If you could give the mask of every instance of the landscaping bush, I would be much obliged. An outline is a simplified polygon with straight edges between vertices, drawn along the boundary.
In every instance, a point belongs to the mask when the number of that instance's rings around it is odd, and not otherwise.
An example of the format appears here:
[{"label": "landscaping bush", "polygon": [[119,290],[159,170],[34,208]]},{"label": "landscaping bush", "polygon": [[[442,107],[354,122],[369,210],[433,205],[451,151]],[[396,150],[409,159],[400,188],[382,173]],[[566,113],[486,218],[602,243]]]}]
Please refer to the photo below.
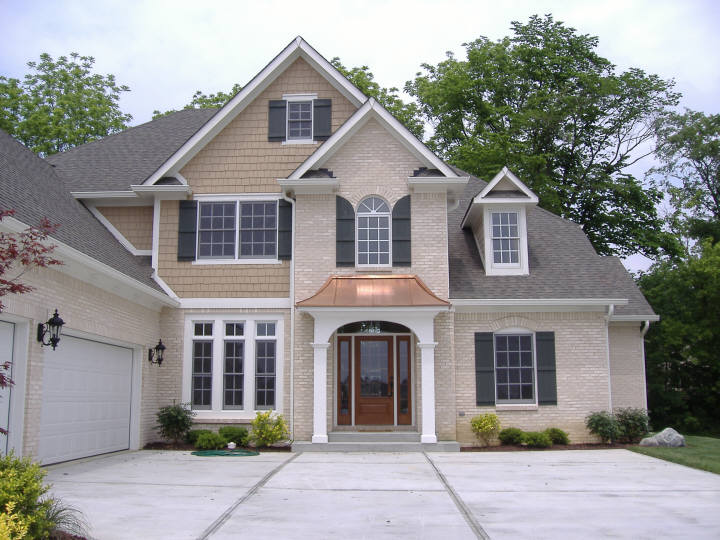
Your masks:
[{"label": "landscaping bush", "polygon": [[570,443],[569,438],[567,433],[562,430],[558,428],[551,427],[546,429],[545,432],[550,438],[553,444],[559,444],[566,445]]},{"label": "landscaping bush", "polygon": [[476,416],[471,419],[471,428],[477,439],[486,446],[487,446],[492,438],[497,435],[500,427],[500,423],[497,415],[491,413],[487,414]]},{"label": "landscaping bush", "polygon": [[181,439],[185,438],[192,425],[192,420],[195,414],[190,408],[190,404],[174,404],[160,409],[157,414],[158,426],[155,427],[160,431],[160,435],[166,439],[172,439],[177,445]]},{"label": "landscaping bush", "polygon": [[552,446],[552,441],[549,435],[545,432],[525,432],[523,435],[523,441],[528,447],[535,448],[547,448]]},{"label": "landscaping bush", "polygon": [[619,439],[624,442],[629,443],[638,443],[649,431],[649,419],[646,410],[639,408],[622,408],[616,410],[614,414],[619,430]]},{"label": "landscaping bush", "polygon": [[620,428],[616,419],[612,414],[606,411],[599,412],[593,412],[588,415],[585,420],[586,426],[590,433],[597,435],[604,442],[609,442],[611,443],[617,440],[620,434]]},{"label": "landscaping bush", "polygon": [[195,443],[195,447],[200,450],[210,450],[223,449],[227,444],[227,440],[218,433],[207,431],[209,432],[199,434]]},{"label": "landscaping bush", "polygon": [[506,428],[499,432],[499,439],[502,445],[518,445],[522,444],[523,440],[523,431],[518,428]]},{"label": "landscaping bush", "polygon": [[0,522],[1,538],[46,538],[52,531],[54,524],[46,518],[52,505],[52,500],[44,498],[50,488],[42,483],[46,473],[38,464],[34,463],[28,458],[17,459],[12,453],[0,458],[0,507],[4,517]]},{"label": "landscaping bush", "polygon": [[252,431],[250,438],[257,447],[261,447],[268,446],[285,439],[289,437],[288,427],[282,415],[273,416],[271,411],[265,412],[258,412],[255,418],[251,421]]},{"label": "landscaping bush", "polygon": [[245,427],[227,426],[223,426],[218,431],[221,436],[228,442],[233,442],[239,446],[247,446],[249,439],[248,431]]},{"label": "landscaping bush", "polygon": [[194,430],[189,430],[185,437],[185,441],[189,444],[195,445],[199,436],[203,433],[211,433],[211,430],[205,429],[196,429]]}]

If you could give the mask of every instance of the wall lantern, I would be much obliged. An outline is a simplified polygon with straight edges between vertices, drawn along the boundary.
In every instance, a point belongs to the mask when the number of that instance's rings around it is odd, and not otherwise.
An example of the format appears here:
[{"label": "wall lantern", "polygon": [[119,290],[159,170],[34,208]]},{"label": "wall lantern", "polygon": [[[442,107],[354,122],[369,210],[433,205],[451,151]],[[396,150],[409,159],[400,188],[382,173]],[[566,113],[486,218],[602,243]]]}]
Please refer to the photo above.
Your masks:
[{"label": "wall lantern", "polygon": [[46,346],[51,345],[53,350],[55,350],[60,340],[60,332],[64,322],[60,317],[56,308],[54,314],[45,324],[41,323],[38,324],[37,333],[37,341]]},{"label": "wall lantern", "polygon": [[151,364],[156,364],[160,365],[162,364],[164,352],[166,348],[161,339],[155,347],[148,350],[148,358]]}]

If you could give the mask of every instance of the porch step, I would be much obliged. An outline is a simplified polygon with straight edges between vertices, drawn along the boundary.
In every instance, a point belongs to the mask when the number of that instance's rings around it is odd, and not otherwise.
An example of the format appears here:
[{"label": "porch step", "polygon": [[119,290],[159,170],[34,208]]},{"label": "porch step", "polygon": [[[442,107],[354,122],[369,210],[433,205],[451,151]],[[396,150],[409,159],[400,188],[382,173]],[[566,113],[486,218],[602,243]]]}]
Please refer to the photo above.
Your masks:
[{"label": "porch step", "polygon": [[292,452],[361,452],[365,453],[384,452],[460,452],[460,446],[458,442],[452,441],[441,441],[437,443],[403,442],[332,442],[326,443],[294,442],[291,448]]},{"label": "porch step", "polygon": [[359,442],[370,443],[393,443],[397,442],[408,443],[420,443],[420,434],[416,432],[404,432],[396,431],[378,432],[374,431],[370,432],[359,432],[337,431],[328,433],[328,439],[330,443],[355,443]]}]

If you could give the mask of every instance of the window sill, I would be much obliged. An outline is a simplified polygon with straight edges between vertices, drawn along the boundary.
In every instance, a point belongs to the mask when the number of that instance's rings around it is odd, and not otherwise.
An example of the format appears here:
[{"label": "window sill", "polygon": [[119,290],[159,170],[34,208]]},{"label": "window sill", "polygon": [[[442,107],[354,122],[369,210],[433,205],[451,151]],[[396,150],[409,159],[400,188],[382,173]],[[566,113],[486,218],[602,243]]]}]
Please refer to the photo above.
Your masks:
[{"label": "window sill", "polygon": [[283,262],[278,259],[197,259],[190,264],[195,265],[247,265],[251,264],[254,265],[263,264],[261,265],[270,264],[280,264]]},{"label": "window sill", "polygon": [[538,404],[529,404],[519,403],[517,404],[496,404],[495,408],[498,411],[534,411],[538,410]]},{"label": "window sill", "polygon": [[355,270],[359,272],[369,272],[367,271],[376,272],[381,272],[392,273],[393,269],[392,266],[388,265],[379,266],[375,265],[356,265]]},{"label": "window sill", "polygon": [[317,145],[318,141],[308,139],[306,140],[302,139],[304,140],[286,140],[282,141],[282,145]]}]

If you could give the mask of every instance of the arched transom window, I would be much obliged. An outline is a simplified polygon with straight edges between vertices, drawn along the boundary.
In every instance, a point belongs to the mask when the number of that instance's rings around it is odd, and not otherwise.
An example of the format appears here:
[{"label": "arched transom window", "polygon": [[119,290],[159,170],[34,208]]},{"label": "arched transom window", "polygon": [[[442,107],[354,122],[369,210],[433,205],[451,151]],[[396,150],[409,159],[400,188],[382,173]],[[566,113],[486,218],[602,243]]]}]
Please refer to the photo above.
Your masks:
[{"label": "arched transom window", "polygon": [[382,199],[375,196],[365,198],[359,205],[357,213],[357,265],[390,265],[391,258],[390,247],[390,234],[391,214],[388,204]]}]

